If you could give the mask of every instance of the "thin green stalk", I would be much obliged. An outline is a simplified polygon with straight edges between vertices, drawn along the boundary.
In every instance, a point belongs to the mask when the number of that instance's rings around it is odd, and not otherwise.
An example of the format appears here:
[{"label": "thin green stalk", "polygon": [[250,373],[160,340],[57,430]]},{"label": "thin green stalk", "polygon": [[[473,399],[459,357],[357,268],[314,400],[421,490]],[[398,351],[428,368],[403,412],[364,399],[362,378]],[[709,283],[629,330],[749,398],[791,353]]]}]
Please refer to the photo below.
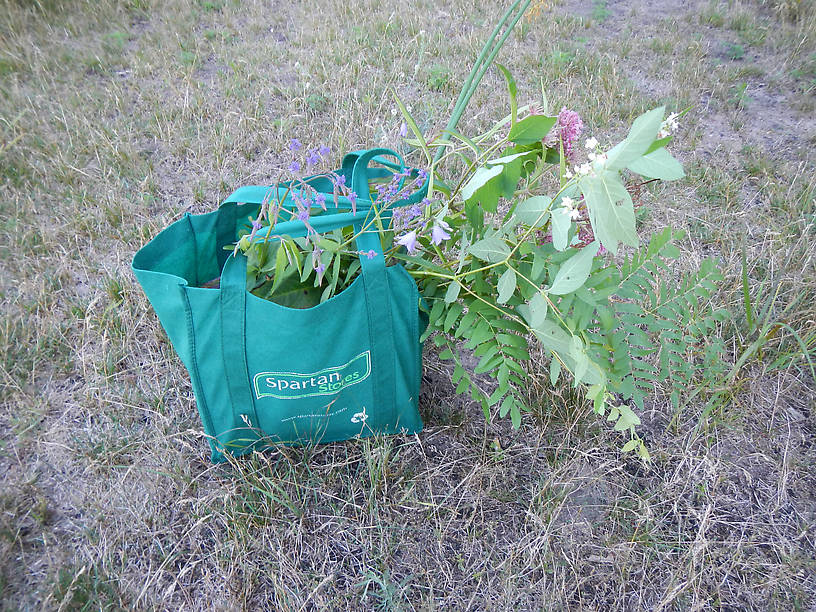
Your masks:
[{"label": "thin green stalk", "polygon": [[[508,9],[494,29],[484,46],[469,76],[465,82],[446,127],[447,133],[443,133],[441,140],[447,142],[451,137],[449,131],[454,130],[462,116],[473,93],[489,67],[504,44],[508,36],[530,5],[531,0],[516,0]],[[496,38],[503,27],[514,14],[512,21],[497,43]],[[434,166],[442,154],[441,147],[434,158]]]}]

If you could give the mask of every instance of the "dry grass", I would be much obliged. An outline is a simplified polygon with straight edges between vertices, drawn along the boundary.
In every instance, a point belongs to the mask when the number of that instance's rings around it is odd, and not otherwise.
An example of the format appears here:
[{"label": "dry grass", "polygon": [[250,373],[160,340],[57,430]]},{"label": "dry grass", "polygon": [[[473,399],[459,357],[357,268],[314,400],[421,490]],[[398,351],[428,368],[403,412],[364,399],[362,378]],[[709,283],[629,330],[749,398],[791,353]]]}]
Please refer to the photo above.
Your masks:
[{"label": "dry grass", "polygon": [[[421,402],[427,428],[419,437],[378,439],[272,452],[216,468],[209,464],[188,378],[128,268],[134,250],[183,212],[212,210],[235,186],[273,181],[288,138],[330,143],[336,152],[382,143],[398,146],[389,87],[395,87],[425,129],[437,127],[501,7],[461,2],[300,4],[220,1],[0,1],[0,600],[4,609],[378,609],[392,610],[683,609],[816,609],[816,387],[796,336],[813,356],[816,343],[816,208],[814,198],[816,15],[812,1],[701,3],[663,6],[656,17],[653,3],[570,2],[553,5],[511,38],[501,56],[531,100],[543,81],[553,106],[573,105],[601,142],[613,140],[635,114],[657,103],[691,108],[675,148],[689,170],[689,181],[648,192],[646,229],[668,223],[687,229],[684,266],[715,254],[728,277],[720,296],[734,316],[721,330],[733,372],[677,414],[659,392],[641,418],[654,461],[649,466],[618,453],[619,440],[563,390],[533,389],[538,406],[517,432],[505,422],[485,423],[479,409],[454,396],[443,366],[429,354]],[[483,127],[506,107],[499,75],[489,74],[462,129]],[[768,328],[747,324],[740,280],[743,243],[754,310],[767,313]]]}]

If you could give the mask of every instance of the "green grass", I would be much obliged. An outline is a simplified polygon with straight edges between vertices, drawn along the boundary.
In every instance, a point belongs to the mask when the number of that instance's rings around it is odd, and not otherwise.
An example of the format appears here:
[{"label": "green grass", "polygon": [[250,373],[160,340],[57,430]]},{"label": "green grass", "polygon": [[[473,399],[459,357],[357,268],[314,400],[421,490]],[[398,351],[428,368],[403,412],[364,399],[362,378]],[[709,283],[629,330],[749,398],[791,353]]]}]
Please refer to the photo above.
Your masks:
[{"label": "green grass", "polygon": [[[539,98],[542,82],[552,110],[575,108],[603,147],[622,135],[632,118],[659,102],[686,113],[671,149],[686,164],[687,180],[643,189],[642,233],[670,224],[688,231],[677,274],[714,255],[727,277],[715,299],[732,314],[716,331],[727,353],[707,392],[691,389],[676,411],[659,385],[640,418],[653,460],[648,466],[617,451],[623,441],[592,416],[576,390],[537,383],[528,392],[534,408],[517,431],[499,418],[485,424],[480,408],[455,397],[445,363],[427,353],[421,404],[426,430],[415,437],[378,438],[307,448],[283,448],[221,466],[211,466],[187,375],[128,267],[134,251],[180,214],[212,211],[237,185],[273,183],[285,165],[289,138],[332,145],[335,165],[344,151],[378,144],[399,147],[393,88],[429,133],[439,129],[476,53],[504,6],[492,4],[418,2],[398,10],[378,3],[265,6],[229,1],[36,1],[0,5],[0,522],[0,609],[497,609],[809,609],[816,605],[816,567],[808,521],[814,505],[813,409],[816,393],[811,363],[816,361],[816,197],[812,93],[816,75],[816,12],[808,0],[706,3],[699,9],[677,8],[662,22],[646,11],[613,11],[602,1],[578,10],[554,3],[510,38],[499,59],[517,78],[521,105]],[[507,114],[503,78],[490,71],[459,128],[468,134]]]}]

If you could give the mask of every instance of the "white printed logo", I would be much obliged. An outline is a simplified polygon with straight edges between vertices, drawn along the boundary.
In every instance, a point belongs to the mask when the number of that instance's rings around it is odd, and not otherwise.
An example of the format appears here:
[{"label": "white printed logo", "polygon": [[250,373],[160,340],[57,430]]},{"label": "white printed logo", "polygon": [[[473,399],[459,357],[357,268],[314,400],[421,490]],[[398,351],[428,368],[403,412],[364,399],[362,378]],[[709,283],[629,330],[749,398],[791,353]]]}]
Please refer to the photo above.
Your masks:
[{"label": "white printed logo", "polygon": [[351,418],[351,423],[364,423],[368,417],[364,406],[362,411],[354,414]]}]

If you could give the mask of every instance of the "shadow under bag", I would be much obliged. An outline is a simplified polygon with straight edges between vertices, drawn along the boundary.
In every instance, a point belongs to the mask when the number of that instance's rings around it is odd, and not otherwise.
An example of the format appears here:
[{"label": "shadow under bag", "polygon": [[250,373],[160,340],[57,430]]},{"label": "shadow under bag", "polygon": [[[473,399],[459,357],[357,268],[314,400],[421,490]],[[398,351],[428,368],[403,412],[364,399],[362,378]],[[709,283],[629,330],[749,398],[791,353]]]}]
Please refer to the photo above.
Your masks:
[{"label": "shadow under bag", "polygon": [[[163,230],[133,256],[132,268],[190,376],[200,416],[216,462],[225,460],[223,453],[242,454],[276,443],[300,444],[329,442],[372,435],[419,432],[423,426],[418,410],[422,347],[419,339],[427,324],[419,309],[420,298],[415,281],[400,264],[386,266],[369,191],[369,180],[391,177],[393,173],[383,167],[369,168],[371,161],[400,170],[405,166],[397,154],[385,148],[349,153],[337,173],[359,195],[356,213],[347,198],[337,197],[337,208],[311,217],[309,223],[319,234],[352,225],[358,235],[355,250],[369,254],[360,258],[361,272],[348,288],[322,303],[307,309],[292,309],[258,297],[247,291],[246,256],[223,248],[235,243],[257,215],[270,187],[240,187],[212,214],[186,215]],[[275,224],[270,235],[306,236],[306,225],[299,220]],[[419,202],[427,193],[427,181],[423,187],[391,206],[404,206]],[[323,176],[305,180],[316,190],[331,193],[333,184]],[[200,286],[220,276],[219,289]],[[396,158],[400,164],[389,163],[382,155]],[[277,186],[282,195],[288,187]]]}]

